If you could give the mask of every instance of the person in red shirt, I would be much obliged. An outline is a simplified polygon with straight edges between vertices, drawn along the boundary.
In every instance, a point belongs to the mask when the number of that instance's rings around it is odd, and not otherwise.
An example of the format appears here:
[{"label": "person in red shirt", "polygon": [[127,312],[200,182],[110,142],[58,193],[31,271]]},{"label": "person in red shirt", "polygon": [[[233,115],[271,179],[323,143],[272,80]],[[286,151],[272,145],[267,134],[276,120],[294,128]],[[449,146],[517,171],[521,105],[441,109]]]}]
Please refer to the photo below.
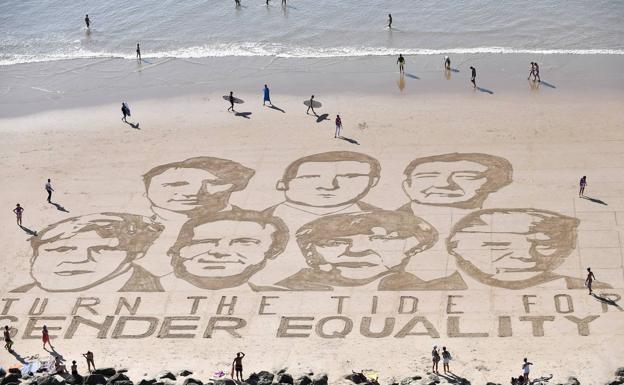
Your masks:
[{"label": "person in red shirt", "polygon": [[342,128],[342,123],[341,119],[339,115],[337,115],[335,121],[336,126],[335,137],[336,138],[340,137],[340,132]]}]

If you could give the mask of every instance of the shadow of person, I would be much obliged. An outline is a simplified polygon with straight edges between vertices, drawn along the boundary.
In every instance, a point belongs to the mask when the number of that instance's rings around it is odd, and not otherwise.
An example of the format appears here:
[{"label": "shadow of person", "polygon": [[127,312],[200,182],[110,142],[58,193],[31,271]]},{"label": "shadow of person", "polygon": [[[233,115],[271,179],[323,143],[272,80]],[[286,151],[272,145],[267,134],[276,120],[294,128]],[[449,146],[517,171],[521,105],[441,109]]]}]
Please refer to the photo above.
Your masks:
[{"label": "shadow of person", "polygon": [[251,116],[252,112],[236,112],[235,115],[236,116],[242,117],[248,119],[250,119],[250,114]]},{"label": "shadow of person", "polygon": [[54,202],[51,202],[49,203],[55,206],[57,210],[64,212],[69,213],[69,211],[63,207],[63,206],[59,204]]},{"label": "shadow of person", "polygon": [[17,361],[24,365],[27,364],[27,363],[23,357],[18,353],[14,350],[12,349],[8,351],[10,354],[14,356]]},{"label": "shadow of person", "polygon": [[54,347],[52,347],[50,353],[54,358],[59,360],[62,362],[66,361],[65,360],[62,354],[56,351]]},{"label": "shadow of person", "polygon": [[397,85],[400,91],[402,92],[404,89],[406,84],[404,74],[401,73],[398,82],[397,80]]},{"label": "shadow of person", "polygon": [[542,81],[539,82],[540,85],[543,85],[550,88],[556,89],[557,87],[554,85],[549,83],[542,80]]},{"label": "shadow of person", "polygon": [[417,76],[409,73],[406,73],[405,76],[413,79],[419,80],[421,79]]},{"label": "shadow of person", "polygon": [[34,230],[32,230],[22,225],[20,225],[18,226],[28,234],[30,235],[37,236],[37,232]]},{"label": "shadow of person", "polygon": [[137,122],[138,123],[133,123],[125,121],[125,123],[129,125],[133,128],[135,129],[139,129],[139,123]]},{"label": "shadow of person", "polygon": [[481,92],[490,94],[494,94],[494,92],[488,89],[480,87],[477,87],[477,90]]},{"label": "shadow of person", "polygon": [[358,141],[354,139],[349,138],[347,137],[339,136],[339,139],[341,139],[353,144],[360,145]]},{"label": "shadow of person", "polygon": [[455,68],[451,68],[450,71],[455,73],[459,73],[460,71],[460,70]]},{"label": "shadow of person", "polygon": [[281,111],[279,112],[285,113],[285,110],[282,109],[274,105],[272,105],[268,106],[268,107],[274,110]]},{"label": "shadow of person", "polygon": [[601,296],[597,294],[593,293],[590,295],[595,298],[599,301],[608,305],[614,306],[615,307],[619,310],[624,311],[624,309],[614,300],[610,298]]},{"label": "shadow of person", "polygon": [[588,200],[592,202],[604,205],[608,205],[607,203],[599,199],[586,196],[583,196],[580,198]]},{"label": "shadow of person", "polygon": [[324,114],[318,115],[316,115],[317,119],[316,122],[319,123],[325,120],[331,120],[329,119],[328,118],[329,114],[325,113]]},{"label": "shadow of person", "polygon": [[465,378],[456,375],[450,372],[447,372],[447,374],[436,374],[440,377],[444,378],[447,382],[451,384],[466,385],[471,385],[471,382]]}]

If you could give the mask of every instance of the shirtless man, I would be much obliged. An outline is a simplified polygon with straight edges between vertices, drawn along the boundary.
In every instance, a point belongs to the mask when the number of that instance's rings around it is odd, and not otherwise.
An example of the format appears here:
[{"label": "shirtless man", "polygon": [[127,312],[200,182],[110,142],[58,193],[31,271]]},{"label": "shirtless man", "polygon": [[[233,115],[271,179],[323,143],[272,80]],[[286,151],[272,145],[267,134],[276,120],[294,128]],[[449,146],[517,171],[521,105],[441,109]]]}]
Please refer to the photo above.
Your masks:
[{"label": "shirtless man", "polygon": [[234,359],[232,365],[232,372],[235,372],[236,379],[242,381],[243,381],[243,369],[242,360],[245,356],[246,355],[242,352],[238,352],[236,357]]},{"label": "shirtless man", "polygon": [[593,293],[592,288],[592,284],[595,279],[596,281],[596,278],[594,274],[589,267],[587,269],[588,273],[586,278],[585,283],[589,291],[589,295],[592,295]]},{"label": "shirtless man", "polygon": [[18,226],[22,226],[22,214],[24,210],[23,207],[21,207],[19,203],[18,203],[14,209],[13,211],[16,215],[17,222]]}]

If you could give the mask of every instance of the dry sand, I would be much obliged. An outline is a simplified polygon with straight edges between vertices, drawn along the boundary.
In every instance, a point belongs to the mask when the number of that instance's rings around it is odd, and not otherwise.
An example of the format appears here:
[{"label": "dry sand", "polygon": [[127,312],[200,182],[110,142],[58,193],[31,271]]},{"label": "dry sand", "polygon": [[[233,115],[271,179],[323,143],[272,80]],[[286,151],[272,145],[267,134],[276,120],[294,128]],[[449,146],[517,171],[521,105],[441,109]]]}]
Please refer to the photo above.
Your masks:
[{"label": "dry sand", "polygon": [[[31,282],[29,258],[32,253],[28,235],[17,226],[11,210],[18,201],[25,207],[24,226],[34,231],[73,216],[112,211],[152,215],[141,177],[151,167],[200,155],[230,159],[256,170],[247,188],[232,195],[231,204],[258,211],[283,201],[283,193],[274,189],[286,166],[299,157],[328,151],[355,151],[370,155],[381,162],[381,181],[366,195],[365,202],[392,211],[409,201],[401,189],[404,168],[413,158],[454,152],[491,154],[506,158],[513,165],[513,183],[490,195],[482,206],[485,208],[540,208],[580,219],[574,250],[556,272],[570,277],[585,278],[585,268],[591,266],[598,279],[614,288],[596,291],[624,297],[624,105],[622,75],[610,69],[621,66],[622,58],[608,58],[593,64],[595,71],[582,72],[589,58],[553,58],[557,70],[549,72],[548,58],[542,60],[542,77],[557,88],[542,86],[532,91],[520,72],[495,71],[478,79],[495,93],[473,91],[468,86],[466,66],[487,61],[483,57],[465,59],[461,72],[446,80],[432,59],[426,59],[420,72],[408,57],[408,73],[417,73],[420,79],[407,77],[401,93],[397,73],[361,71],[366,59],[339,64],[319,60],[299,72],[289,63],[289,76],[279,74],[283,60],[275,66],[245,62],[238,67],[239,78],[222,68],[224,74],[198,75],[185,94],[183,81],[190,63],[165,64],[153,70],[127,73],[124,80],[115,75],[108,85],[97,62],[98,76],[74,69],[75,63],[55,63],[56,69],[65,65],[70,73],[54,75],[46,69],[44,89],[57,82],[60,88],[64,76],[77,87],[98,81],[103,93],[96,100],[97,88],[72,93],[68,90],[42,97],[39,93],[20,93],[16,77],[4,78],[10,84],[1,100],[0,173],[3,186],[0,196],[6,214],[0,217],[2,247],[0,298],[20,298],[0,315],[0,324],[9,323],[18,329],[16,349],[21,355],[42,354],[40,339],[23,339],[34,298],[48,298],[48,309],[41,315],[63,319],[36,321],[61,327],[64,336],[73,315],[104,322],[106,315],[118,326],[120,314],[115,313],[118,298],[125,297],[132,303],[138,297],[143,299],[137,314],[158,319],[157,330],[147,338],[114,339],[112,327],[98,340],[96,331],[82,324],[74,336],[52,341],[66,359],[78,359],[88,349],[94,352],[98,366],[128,367],[132,379],[162,369],[190,369],[206,378],[215,370],[228,370],[235,351],[246,351],[246,372],[287,367],[295,373],[311,370],[330,373],[330,381],[353,370],[372,368],[384,379],[429,371],[431,345],[448,346],[455,358],[450,365],[453,371],[475,384],[491,381],[507,383],[511,376],[520,374],[521,359],[528,356],[536,375],[554,374],[558,381],[575,375],[583,384],[599,384],[611,378],[614,368],[624,365],[624,311],[618,306],[604,305],[584,291],[550,283],[519,290],[489,287],[463,274],[469,290],[378,292],[376,286],[337,288],[333,292],[252,292],[245,286],[221,291],[170,289],[167,293],[120,293],[104,286],[77,293],[51,293],[35,288],[29,293],[9,293],[10,289]],[[409,269],[427,280],[457,271],[454,260],[443,246],[451,226],[471,211],[423,206],[420,215],[439,225],[440,241],[430,250],[411,259]],[[345,300],[341,315],[354,322],[352,331],[345,338],[330,338],[333,331],[342,329],[345,319],[329,321],[324,329],[290,331],[311,335],[297,338],[279,335],[280,317],[315,317],[304,324],[318,325],[322,317],[337,316],[337,299],[331,296],[351,296]],[[212,338],[201,338],[222,296],[239,298],[231,316],[247,320],[239,339],[217,330]],[[193,338],[157,338],[165,316],[190,316],[191,296],[204,296],[195,315],[201,319],[176,320],[179,324],[196,325],[196,330],[176,330],[175,333],[191,333]],[[302,102],[311,92],[324,104],[317,112],[342,115],[345,136],[360,144],[333,138],[333,120],[319,122],[305,112]],[[395,317],[393,332],[385,338],[362,337],[360,327],[363,317],[373,317],[373,330],[381,331],[385,317]],[[413,316],[425,317],[440,335],[432,339],[421,322],[411,332],[426,334],[396,336]],[[237,109],[252,113],[246,118],[226,112],[227,105],[221,97],[231,89],[246,102]],[[119,99],[129,101],[139,131],[120,122]],[[400,296],[414,296],[420,300],[415,314],[398,314]],[[261,89],[265,81],[271,86],[273,102],[286,113],[261,107]],[[52,178],[55,200],[69,212],[62,212],[45,201],[45,178]],[[78,297],[98,299],[97,315],[85,308],[73,309]],[[578,178],[587,174],[587,195],[606,204],[577,197]],[[510,69],[510,57],[492,59],[487,66]],[[454,336],[451,324],[459,319],[461,332],[488,333],[487,335]],[[0,352],[0,366],[12,366],[17,361],[5,351]],[[110,90],[117,85],[133,97],[122,97]],[[378,312],[371,316],[371,298],[378,296]],[[381,68],[381,58],[370,59],[370,68]],[[279,296],[264,301],[273,304],[261,310],[262,296]],[[500,323],[511,321],[512,337]],[[351,64],[360,70],[350,75],[347,70]],[[119,74],[117,64],[110,66],[110,73]],[[28,69],[8,68],[12,75]],[[150,84],[138,89],[127,85]],[[202,83],[204,75],[216,78]],[[588,321],[588,330],[577,324]]]}]

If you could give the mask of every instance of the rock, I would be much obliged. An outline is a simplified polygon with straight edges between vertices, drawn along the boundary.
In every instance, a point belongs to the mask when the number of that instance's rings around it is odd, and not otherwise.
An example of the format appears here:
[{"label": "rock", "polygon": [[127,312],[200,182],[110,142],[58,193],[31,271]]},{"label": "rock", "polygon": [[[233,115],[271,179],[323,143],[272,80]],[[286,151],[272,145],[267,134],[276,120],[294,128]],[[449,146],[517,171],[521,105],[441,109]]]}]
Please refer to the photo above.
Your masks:
[{"label": "rock", "polygon": [[104,375],[96,373],[92,373],[84,378],[84,380],[83,384],[86,385],[105,385],[107,382],[106,378]]},{"label": "rock", "polygon": [[271,373],[266,371],[262,371],[257,374],[258,378],[257,384],[255,385],[268,385],[272,384],[274,377],[273,373]]},{"label": "rock", "polygon": [[17,368],[9,368],[9,373],[20,375],[21,378],[21,370]]},{"label": "rock", "polygon": [[579,381],[576,377],[568,377],[568,379],[565,385],[581,385]]},{"label": "rock", "polygon": [[328,376],[325,374],[316,374],[312,379],[312,385],[327,385],[328,383]]},{"label": "rock", "polygon": [[354,372],[353,373],[345,376],[345,380],[346,379],[356,384],[359,384],[367,382],[367,379],[362,373]]},{"label": "rock", "polygon": [[19,379],[21,378],[21,373],[17,374],[10,371],[12,370],[10,369],[8,374],[0,381],[0,385],[6,385],[10,383],[19,383]]},{"label": "rock", "polygon": [[284,384],[293,385],[294,383],[293,377],[290,374],[283,372],[282,373],[278,373],[277,379],[277,383],[282,384]]},{"label": "rock", "polygon": [[142,379],[139,383],[138,385],[152,385],[156,383],[156,380],[154,379]]},{"label": "rock", "polygon": [[112,376],[108,378],[107,385],[112,385],[116,383],[117,382],[125,381],[129,381],[129,379],[125,374],[121,373],[117,373]]},{"label": "rock", "polygon": [[214,381],[214,385],[237,385],[237,384],[234,380],[226,378],[220,378],[222,379],[217,379]]},{"label": "rock", "polygon": [[183,370],[178,373],[178,376],[186,377],[192,374],[193,374],[193,372],[188,370]]},{"label": "rock", "polygon": [[169,379],[173,381],[177,380],[176,379],[176,376],[170,372],[164,372],[157,378],[162,379]]},{"label": "rock", "polygon": [[183,385],[203,385],[203,382],[200,380],[191,377],[184,379]]},{"label": "rock", "polygon": [[491,382],[487,382],[486,385],[502,385],[500,384]]},{"label": "rock", "polygon": [[254,373],[251,373],[251,374],[245,382],[246,384],[251,385],[257,385],[259,378],[258,374]]},{"label": "rock", "polygon": [[313,382],[312,381],[309,376],[305,375],[304,375],[302,376],[301,376],[295,380],[294,385],[309,385]]},{"label": "rock", "polygon": [[96,369],[91,372],[91,374],[97,374],[102,375],[106,377],[110,377],[116,374],[118,372],[113,368],[103,368],[101,369]]},{"label": "rock", "polygon": [[403,379],[400,381],[400,385],[415,385],[417,382],[418,381],[422,379],[422,377],[417,375],[412,377],[407,377]]}]

